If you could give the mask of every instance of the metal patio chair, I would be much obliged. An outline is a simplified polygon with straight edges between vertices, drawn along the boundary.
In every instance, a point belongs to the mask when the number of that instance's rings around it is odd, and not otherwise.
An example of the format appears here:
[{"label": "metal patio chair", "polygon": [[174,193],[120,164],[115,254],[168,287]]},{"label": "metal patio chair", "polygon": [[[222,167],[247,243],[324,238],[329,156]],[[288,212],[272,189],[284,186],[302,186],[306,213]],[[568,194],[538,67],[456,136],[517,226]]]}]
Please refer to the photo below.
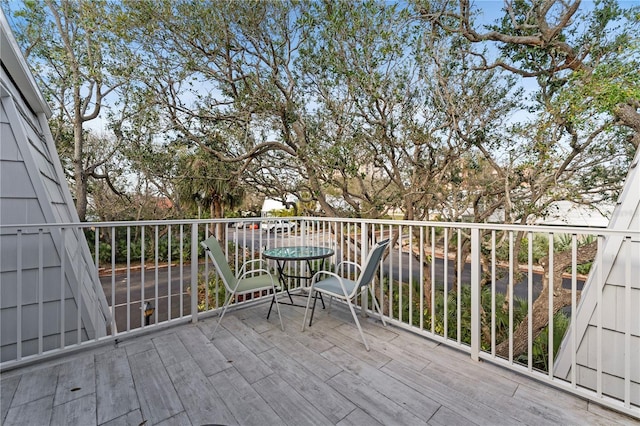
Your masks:
[{"label": "metal patio chair", "polygon": [[369,352],[369,347],[358,319],[353,306],[353,301],[357,296],[368,289],[383,325],[387,326],[379,305],[371,289],[370,285],[374,278],[382,258],[383,253],[389,244],[389,239],[379,242],[371,249],[363,266],[352,262],[342,262],[338,264],[336,270],[339,271],[346,265],[355,267],[359,274],[355,281],[329,271],[319,271],[313,276],[310,288],[303,321],[302,330],[305,331],[306,319],[312,296],[314,298],[314,302],[310,319],[309,326],[311,326],[317,298],[317,293],[326,294],[332,299],[334,297],[345,301],[348,305],[363,341],[365,347]]},{"label": "metal patio chair", "polygon": [[[284,331],[284,327],[277,299],[275,296],[278,289],[275,284],[279,281],[273,279],[272,275],[262,264],[266,262],[262,259],[256,259],[245,262],[240,269],[237,276],[233,274],[227,260],[217,239],[213,236],[201,242],[216,268],[217,271],[224,284],[228,296],[217,324],[212,334],[212,339],[225,314],[228,307],[236,295],[248,294],[265,290],[272,290],[282,330]],[[247,269],[254,264],[259,266],[255,269]]]}]

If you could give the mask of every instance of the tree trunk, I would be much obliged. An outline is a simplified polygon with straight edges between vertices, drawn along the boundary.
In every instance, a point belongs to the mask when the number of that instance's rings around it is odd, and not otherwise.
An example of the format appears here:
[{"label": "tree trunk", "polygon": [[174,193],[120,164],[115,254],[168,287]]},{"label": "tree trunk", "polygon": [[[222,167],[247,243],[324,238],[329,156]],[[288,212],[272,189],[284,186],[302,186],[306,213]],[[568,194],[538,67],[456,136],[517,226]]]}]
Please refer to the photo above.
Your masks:
[{"label": "tree trunk", "polygon": [[83,142],[84,144],[82,123],[78,121],[74,125],[74,149],[73,164],[74,168],[76,208],[79,220],[83,222],[86,221],[87,205],[87,177],[83,165]]}]

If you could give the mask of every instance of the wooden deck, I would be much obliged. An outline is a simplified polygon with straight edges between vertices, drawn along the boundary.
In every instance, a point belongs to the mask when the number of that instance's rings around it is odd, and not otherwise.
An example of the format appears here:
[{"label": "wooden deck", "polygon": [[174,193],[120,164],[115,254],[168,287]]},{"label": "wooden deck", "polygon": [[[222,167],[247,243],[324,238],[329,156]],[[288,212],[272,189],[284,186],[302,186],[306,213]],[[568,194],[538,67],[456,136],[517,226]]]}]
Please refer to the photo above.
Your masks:
[{"label": "wooden deck", "polygon": [[475,363],[467,355],[391,326],[385,328],[372,318],[362,322],[372,350],[367,353],[347,311],[334,307],[330,314],[319,310],[311,328],[301,333],[302,308],[281,305],[286,331],[282,333],[275,315],[265,321],[268,303],[228,313],[214,339],[210,340],[217,317],[186,325],[178,326],[144,336],[2,374],[0,380],[1,410],[0,425],[203,425],[207,424],[242,425],[294,425],[315,424],[358,425],[481,425],[638,424],[635,420],[486,362]]}]

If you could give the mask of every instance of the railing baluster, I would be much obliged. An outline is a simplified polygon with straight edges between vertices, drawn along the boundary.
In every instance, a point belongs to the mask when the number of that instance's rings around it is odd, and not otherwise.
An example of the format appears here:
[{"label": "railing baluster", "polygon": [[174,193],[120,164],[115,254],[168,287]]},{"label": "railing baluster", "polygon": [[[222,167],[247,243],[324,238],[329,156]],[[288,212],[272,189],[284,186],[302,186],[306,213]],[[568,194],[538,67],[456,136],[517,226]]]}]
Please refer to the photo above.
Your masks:
[{"label": "railing baluster", "polygon": [[435,326],[436,304],[436,283],[435,279],[436,259],[435,243],[436,239],[435,233],[436,229],[434,225],[431,228],[431,313],[431,333],[435,335]]},{"label": "railing baluster", "polygon": [[413,251],[413,227],[409,225],[409,256],[408,260],[409,264],[408,278],[409,300],[409,315],[408,322],[411,326],[413,323],[413,294],[414,290],[413,283],[413,258],[414,260]]},{"label": "railing baluster", "polygon": [[127,325],[126,330],[129,331],[131,330],[131,227],[127,225],[126,230],[126,239],[127,266],[126,270],[127,274],[126,281],[127,292],[126,293],[126,303],[127,321]]},{"label": "railing baluster", "polygon": [[153,322],[157,325],[158,324],[159,310],[158,296],[159,276],[159,232],[158,225],[155,225],[154,230],[155,257],[155,261],[154,290],[154,308],[156,308],[154,317],[155,321]]},{"label": "railing baluster", "polygon": [[116,228],[111,226],[111,292],[111,334],[115,336],[117,328],[116,321],[116,299],[115,291],[116,283],[115,279],[116,251]]},{"label": "railing baluster", "polygon": [[140,251],[141,251],[140,258],[140,280],[141,284],[140,297],[140,321],[141,327],[144,327],[145,325],[144,315],[145,311],[144,307],[145,303],[145,225],[141,226],[140,241],[141,246]]},{"label": "railing baluster", "polygon": [[448,340],[448,295],[449,291],[448,272],[448,258],[449,228],[444,228],[444,251],[443,268],[444,272],[443,303],[443,336],[445,340]]},{"label": "railing baluster", "polygon": [[458,344],[462,343],[461,342],[462,328],[462,309],[461,305],[462,289],[462,267],[463,263],[462,254],[462,231],[459,227],[457,230],[457,252],[456,257],[457,261],[456,294],[456,335],[457,333],[456,339]]},{"label": "railing baluster", "polygon": [[496,283],[496,231],[492,229],[491,234],[491,354],[494,358],[496,354]]},{"label": "railing baluster", "polygon": [[424,270],[425,256],[424,258],[425,246],[424,236],[425,227],[420,225],[420,232],[419,237],[420,241],[419,246],[419,295],[420,299],[419,328],[424,331],[424,281],[425,279],[424,274]]},{"label": "railing baluster", "polygon": [[60,349],[64,349],[66,345],[66,341],[65,337],[66,331],[65,317],[66,299],[66,291],[65,293],[66,285],[66,265],[66,228],[62,227],[60,232],[61,238],[60,261],[60,302]]},{"label": "railing baluster", "polygon": [[167,235],[167,264],[168,262],[167,269],[167,320],[171,321],[173,317],[172,314],[172,307],[171,303],[172,295],[172,226],[168,224]]},{"label": "railing baluster", "polygon": [[[603,379],[602,375],[603,371],[603,356],[604,354],[602,344],[603,322],[603,298],[604,284],[603,245],[603,237],[599,235],[597,241],[598,247],[595,265],[597,269],[597,278],[596,310],[596,380],[596,392],[598,397],[602,398],[602,383]],[[572,327],[572,330],[576,330],[576,327]],[[574,333],[577,331],[571,331]]]},{"label": "railing baluster", "polygon": [[23,302],[22,298],[23,280],[23,270],[22,253],[23,249],[22,245],[23,231],[20,229],[17,230],[17,256],[16,263],[17,275],[16,279],[17,283],[16,294],[17,292],[16,301],[17,304],[16,309],[16,351],[16,358],[18,361],[22,359],[22,308]]},{"label": "railing baluster", "polygon": [[[533,295],[533,233],[528,231],[528,264],[527,269],[528,273],[527,288],[527,316],[528,320],[527,329],[527,367],[529,371],[532,371],[533,365]],[[552,321],[552,317],[548,320]]]},{"label": "railing baluster", "polygon": [[[622,253],[626,253],[625,260],[625,305],[624,309],[625,313],[625,332],[624,339],[625,353],[624,378],[624,404],[626,408],[631,408],[631,357],[632,359],[631,344],[632,319],[631,315],[632,309],[631,273],[632,251],[632,242],[631,238],[627,236],[624,240],[622,247]],[[637,252],[636,257],[637,260]]]},{"label": "railing baluster", "polygon": [[476,228],[470,229],[471,235],[471,280],[470,284],[471,288],[471,331],[471,358],[476,361],[479,361],[479,357],[481,346],[481,287],[481,267],[480,263],[481,255],[481,250],[480,231]]},{"label": "railing baluster", "polygon": [[[77,331],[77,339],[76,343],[79,344],[82,342],[82,321],[81,321],[83,301],[82,292],[82,285],[84,278],[85,272],[85,268],[82,260],[81,245],[77,243],[75,256],[76,270],[81,274],[77,278],[77,290],[76,294],[77,314],[76,318],[77,324],[76,323]],[[82,229],[78,228],[75,228],[76,237],[77,236],[82,233]]]},{"label": "railing baluster", "polygon": [[198,262],[199,258],[198,251],[198,223],[193,223],[191,227],[191,322],[195,324],[198,320],[198,287],[197,289],[198,281]]},{"label": "railing baluster", "polygon": [[44,263],[43,248],[43,230],[41,227],[38,231],[38,302],[38,353],[39,355],[43,353],[44,318],[43,312],[44,284],[44,268],[43,261]]},{"label": "railing baluster", "polygon": [[400,224],[398,227],[397,225],[399,238],[398,251],[398,291],[398,319],[401,323],[403,320],[403,257],[403,247],[404,243],[403,232],[403,228]]},{"label": "railing baluster", "polygon": [[509,364],[513,364],[513,326],[514,328],[513,319],[514,314],[513,309],[513,304],[514,270],[514,249],[513,232],[509,230],[509,273],[508,296],[509,322],[509,354],[508,356]]},{"label": "railing baluster", "polygon": [[184,264],[184,225],[180,223],[180,236],[179,257],[180,261],[179,274],[180,279],[179,280],[180,284],[179,305],[179,318],[182,318],[184,315],[183,309],[184,305]]},{"label": "railing baluster", "polygon": [[548,334],[548,350],[549,368],[548,375],[549,379],[553,379],[553,374],[555,362],[554,361],[554,315],[553,311],[554,295],[554,274],[553,270],[554,258],[554,240],[555,236],[552,232],[549,236],[549,247],[548,251],[549,259],[548,269],[549,279],[548,286],[549,291],[548,298],[548,315],[549,319]]},{"label": "railing baluster", "polygon": [[[577,330],[577,277],[576,273],[577,257],[577,235],[572,233],[571,244],[572,256],[571,279],[571,323],[574,330]],[[575,332],[571,334],[571,351],[572,355],[571,366],[572,364],[571,373],[571,384],[573,388],[576,388],[577,368],[577,333]]]}]

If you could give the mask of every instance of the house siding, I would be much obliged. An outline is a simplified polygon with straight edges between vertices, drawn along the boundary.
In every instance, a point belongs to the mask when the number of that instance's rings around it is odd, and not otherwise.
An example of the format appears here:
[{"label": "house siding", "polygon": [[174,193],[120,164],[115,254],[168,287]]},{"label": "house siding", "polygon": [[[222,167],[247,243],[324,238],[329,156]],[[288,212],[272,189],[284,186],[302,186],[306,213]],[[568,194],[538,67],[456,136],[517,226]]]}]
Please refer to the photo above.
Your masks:
[{"label": "house siding", "polygon": [[[624,399],[625,383],[623,378],[628,361],[630,369],[630,400],[632,404],[640,405],[640,281],[640,241],[624,240],[619,237],[607,237],[602,248],[602,265],[595,263],[585,285],[576,314],[576,323],[565,337],[558,354],[555,372],[556,376],[569,380],[572,374],[571,357],[572,332],[577,334],[578,349],[576,360],[576,380],[580,385],[596,390],[597,382],[597,361],[600,357],[602,364],[602,394]],[[620,230],[640,230],[640,171],[638,166],[640,155],[640,149],[636,154],[626,180],[623,191],[614,210],[609,228]],[[601,309],[602,323],[601,346],[598,348],[597,319]],[[627,354],[625,339],[628,332],[630,337],[630,350]],[[600,274],[606,278],[600,290],[597,281]],[[598,291],[602,292],[602,307],[597,307]]]}]

